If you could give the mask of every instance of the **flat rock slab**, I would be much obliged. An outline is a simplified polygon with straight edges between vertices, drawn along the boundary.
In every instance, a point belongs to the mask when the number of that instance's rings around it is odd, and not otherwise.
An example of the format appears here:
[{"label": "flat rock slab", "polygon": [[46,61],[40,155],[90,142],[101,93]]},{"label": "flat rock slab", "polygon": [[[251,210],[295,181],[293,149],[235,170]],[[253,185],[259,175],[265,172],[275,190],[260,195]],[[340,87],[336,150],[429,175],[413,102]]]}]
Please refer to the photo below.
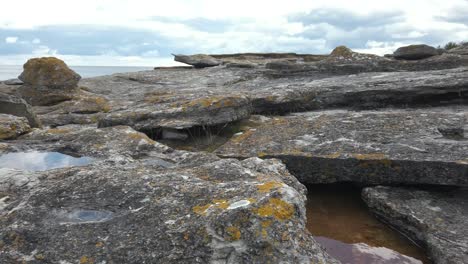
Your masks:
[{"label": "flat rock slab", "polygon": [[[146,136],[127,128],[85,129],[75,132],[75,141],[81,141],[84,147],[70,148],[69,152],[93,154],[92,148],[102,149],[101,159],[86,167],[60,169],[34,173],[0,170],[0,223],[1,259],[7,263],[13,262],[90,263],[114,262],[119,263],[246,263],[284,262],[305,263],[339,263],[330,257],[325,252],[305,229],[305,187],[290,174],[279,160],[263,160],[256,158],[240,161],[233,159],[220,159],[211,154],[176,151],[145,140]],[[139,146],[139,142],[147,147],[139,150],[141,155],[118,160],[111,158],[111,154],[132,146]],[[55,140],[45,140],[50,137],[50,131],[42,135],[43,144],[49,143],[52,148],[60,146],[70,135],[65,131],[55,131]],[[119,132],[137,140],[129,145],[128,140],[118,139]],[[110,149],[99,145],[98,138],[109,141]],[[30,135],[28,140],[40,140],[41,135]]]},{"label": "flat rock slab", "polygon": [[110,100],[110,111],[98,122],[101,127],[117,125],[128,125],[138,130],[146,130],[162,128],[171,128],[175,129],[223,124],[243,119],[254,113],[264,114],[297,112],[307,110],[337,108],[365,108],[370,109],[391,106],[407,106],[453,104],[467,101],[468,89],[468,68],[462,68],[434,71],[371,73],[342,76],[332,76],[321,73],[311,73],[301,77],[288,76],[281,78],[273,78],[268,74],[272,71],[262,68],[247,69],[239,68],[215,67],[202,69],[168,69],[113,75],[82,80],[80,84],[92,92],[104,96]]},{"label": "flat rock slab", "polygon": [[439,108],[408,110],[355,111],[338,110],[302,113],[289,116],[267,118],[258,117],[251,120],[251,128],[244,128],[244,132],[238,134],[215,152],[221,156],[242,158],[253,157],[273,157],[282,159],[287,165],[289,169],[301,182],[312,183],[354,182],[368,184],[421,184],[468,185],[468,112],[466,106],[457,108]]},{"label": "flat rock slab", "polygon": [[409,188],[380,187],[368,188],[364,189],[362,196],[365,201],[373,212],[386,221],[416,241],[420,242],[424,246],[435,263],[446,264],[451,264],[468,263],[468,229],[466,228],[468,224],[468,190],[462,189],[447,191],[439,191],[421,190]]}]

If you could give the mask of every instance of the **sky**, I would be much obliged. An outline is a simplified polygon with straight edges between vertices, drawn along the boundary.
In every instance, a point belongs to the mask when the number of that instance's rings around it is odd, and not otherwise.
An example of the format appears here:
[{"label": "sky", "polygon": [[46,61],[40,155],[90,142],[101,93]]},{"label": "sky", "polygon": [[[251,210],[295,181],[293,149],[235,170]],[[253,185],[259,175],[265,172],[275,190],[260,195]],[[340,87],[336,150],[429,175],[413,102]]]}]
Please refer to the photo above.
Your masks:
[{"label": "sky", "polygon": [[335,46],[344,45],[356,51],[384,55],[403,45],[421,43],[437,46],[452,41],[468,41],[468,0],[353,0],[289,0],[285,1],[265,0],[165,0],[20,0],[8,1],[2,0],[0,15],[0,65],[22,65],[30,57],[55,56],[72,65],[97,66],[155,66],[174,65],[172,54],[263,52],[286,52],[328,54]]}]

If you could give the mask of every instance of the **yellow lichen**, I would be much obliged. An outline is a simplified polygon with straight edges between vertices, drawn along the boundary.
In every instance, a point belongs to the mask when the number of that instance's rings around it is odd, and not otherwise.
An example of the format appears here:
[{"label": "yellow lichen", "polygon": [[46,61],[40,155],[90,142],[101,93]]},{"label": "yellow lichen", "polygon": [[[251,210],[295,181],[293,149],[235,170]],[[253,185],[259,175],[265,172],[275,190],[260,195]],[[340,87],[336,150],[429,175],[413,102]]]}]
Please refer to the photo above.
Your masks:
[{"label": "yellow lichen", "polygon": [[86,256],[83,256],[80,258],[80,262],[78,263],[83,264],[92,264],[94,263],[94,259],[92,258],[90,258]]},{"label": "yellow lichen", "polygon": [[262,152],[257,152],[257,156],[260,158],[262,158],[268,155],[266,154],[268,153]]},{"label": "yellow lichen", "polygon": [[104,245],[104,243],[100,241],[98,242],[97,242],[95,246],[99,248],[103,247]]},{"label": "yellow lichen", "polygon": [[154,141],[144,134],[136,132],[132,133],[129,133],[128,135],[131,139],[138,140],[143,140],[147,142],[149,144],[155,144],[155,141]]},{"label": "yellow lichen", "polygon": [[226,200],[213,200],[213,205],[218,208],[226,210],[229,206],[229,202]]},{"label": "yellow lichen", "polygon": [[279,188],[283,186],[283,183],[275,181],[269,181],[271,182],[266,182],[262,184],[258,185],[257,186],[258,191],[262,193],[269,192],[273,189]]},{"label": "yellow lichen", "polygon": [[385,154],[381,153],[371,153],[369,154],[352,154],[353,157],[360,160],[376,160],[385,159],[388,157]]},{"label": "yellow lichen", "polygon": [[195,206],[192,208],[193,212],[199,215],[201,215],[205,216],[206,214],[206,210],[211,207],[211,204],[205,204],[207,205],[199,206]]},{"label": "yellow lichen", "polygon": [[241,233],[238,227],[232,226],[230,226],[226,228],[226,232],[229,236],[228,240],[229,239],[231,241],[236,241],[240,239],[241,237]]},{"label": "yellow lichen", "polygon": [[292,217],[295,211],[294,206],[278,198],[270,198],[267,203],[260,207],[254,210],[256,214],[262,217],[273,217],[276,219],[281,221],[289,219]]},{"label": "yellow lichen", "polygon": [[72,131],[69,129],[60,129],[56,128],[54,129],[48,129],[46,132],[50,134],[64,134],[69,133]]},{"label": "yellow lichen", "polygon": [[252,135],[255,131],[256,130],[250,129],[246,131],[241,134],[236,136],[231,139],[231,142],[238,143],[242,142],[243,141]]}]

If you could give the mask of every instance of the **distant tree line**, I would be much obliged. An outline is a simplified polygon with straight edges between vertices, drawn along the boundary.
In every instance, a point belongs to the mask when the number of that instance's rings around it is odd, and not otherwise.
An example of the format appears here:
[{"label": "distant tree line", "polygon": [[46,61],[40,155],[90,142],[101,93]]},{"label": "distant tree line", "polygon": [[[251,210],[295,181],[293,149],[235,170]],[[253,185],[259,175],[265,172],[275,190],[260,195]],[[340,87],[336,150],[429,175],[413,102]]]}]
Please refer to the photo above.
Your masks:
[{"label": "distant tree line", "polygon": [[[453,42],[449,42],[444,45],[443,49],[448,50],[464,45],[468,44],[468,42],[458,42],[460,43]],[[441,48],[440,46],[437,48]]]}]

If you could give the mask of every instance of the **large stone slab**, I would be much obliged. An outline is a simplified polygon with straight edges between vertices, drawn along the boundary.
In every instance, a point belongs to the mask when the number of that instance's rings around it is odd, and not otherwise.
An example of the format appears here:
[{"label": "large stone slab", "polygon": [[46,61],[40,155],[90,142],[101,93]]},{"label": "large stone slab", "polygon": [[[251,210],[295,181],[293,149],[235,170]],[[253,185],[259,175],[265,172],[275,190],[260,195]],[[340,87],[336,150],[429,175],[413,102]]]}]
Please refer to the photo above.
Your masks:
[{"label": "large stone slab", "polygon": [[87,87],[89,91],[102,95],[111,101],[111,110],[100,121],[100,126],[129,125],[139,130],[157,129],[162,127],[179,129],[197,126],[218,125],[243,119],[254,113],[266,114],[295,112],[314,109],[343,108],[376,108],[388,106],[422,106],[448,104],[466,102],[468,88],[468,68],[462,68],[434,71],[370,73],[342,76],[325,76],[321,74],[313,74],[298,77],[290,76],[279,78],[272,78],[269,74],[270,70],[263,68],[252,69],[215,67],[197,70],[177,69],[169,69],[123,74],[85,79],[80,84]]},{"label": "large stone slab", "polygon": [[421,190],[413,188],[402,188],[382,187],[366,188],[361,195],[372,211],[387,222],[406,234],[411,238],[423,245],[434,262],[442,264],[451,264],[468,263],[468,230],[466,227],[468,224],[468,193],[466,189],[452,190]]},{"label": "large stone slab", "polygon": [[352,182],[367,184],[419,184],[468,185],[468,112],[466,106],[456,108],[436,108],[408,110],[389,109],[376,111],[356,111],[337,110],[302,113],[289,116],[282,116],[268,118],[264,117],[252,119],[250,128],[246,128],[217,150],[216,153],[224,157],[273,157],[282,159],[288,166],[289,170],[302,182],[313,183]]},{"label": "large stone slab", "polygon": [[[2,260],[6,262],[97,263],[107,262],[124,263],[275,263],[285,262],[304,263],[338,263],[326,254],[305,228],[305,187],[296,180],[279,160],[263,160],[256,158],[240,161],[233,159],[220,159],[211,154],[176,151],[149,140],[146,136],[127,127],[117,127],[101,129],[89,128],[78,129],[75,125],[76,131],[53,131],[37,132],[16,142],[15,147],[33,147],[36,141],[51,149],[59,149],[64,146],[75,146],[68,149],[68,153],[85,154],[102,158],[93,164],[85,167],[60,169],[34,173],[0,170],[0,235]],[[74,143],[66,143],[73,137]]]}]

